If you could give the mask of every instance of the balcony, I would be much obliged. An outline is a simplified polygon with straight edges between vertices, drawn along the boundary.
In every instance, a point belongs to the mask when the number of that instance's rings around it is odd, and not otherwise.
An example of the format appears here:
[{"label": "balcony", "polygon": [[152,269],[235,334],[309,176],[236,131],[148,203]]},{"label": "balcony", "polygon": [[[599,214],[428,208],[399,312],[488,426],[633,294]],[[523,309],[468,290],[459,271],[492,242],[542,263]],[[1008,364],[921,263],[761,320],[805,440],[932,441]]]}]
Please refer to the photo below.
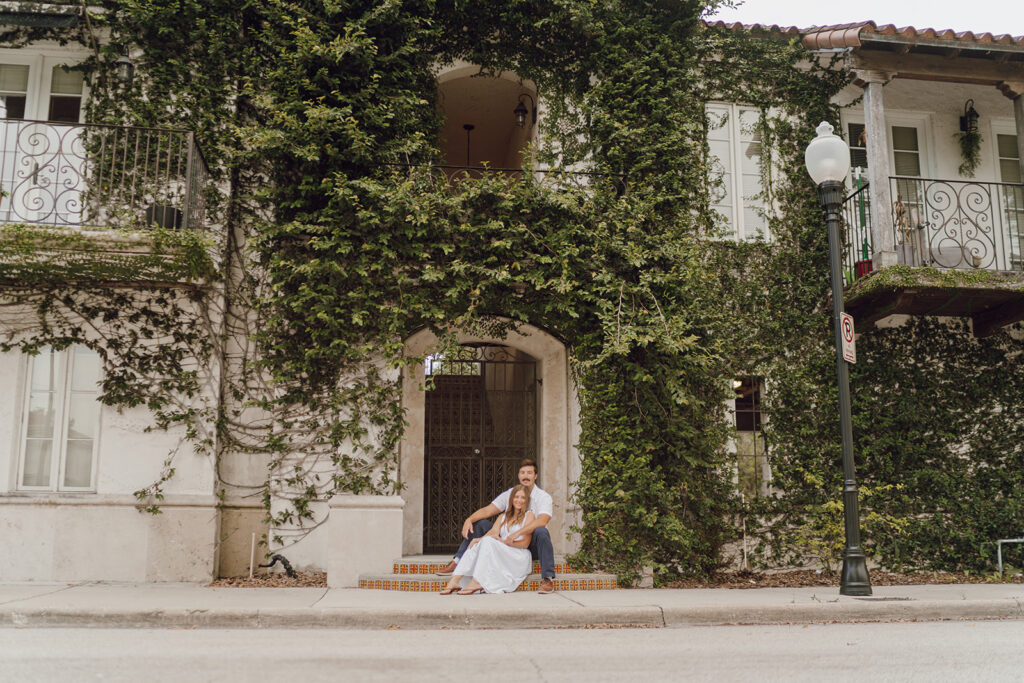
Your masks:
[{"label": "balcony", "polygon": [[889,178],[892,201],[891,223],[883,228],[892,232],[899,268],[873,273],[871,257],[873,249],[869,185],[862,186],[848,196],[843,207],[844,239],[844,276],[848,288],[846,308],[856,319],[858,332],[890,314],[971,316],[976,337],[995,333],[1003,326],[1024,319],[1024,186],[1004,183],[930,179],[896,176]]},{"label": "balcony", "polygon": [[179,230],[203,230],[205,226],[205,193],[209,177],[208,168],[191,131],[177,129],[130,127],[0,119],[0,223],[17,223],[61,227],[143,229],[157,227]]}]

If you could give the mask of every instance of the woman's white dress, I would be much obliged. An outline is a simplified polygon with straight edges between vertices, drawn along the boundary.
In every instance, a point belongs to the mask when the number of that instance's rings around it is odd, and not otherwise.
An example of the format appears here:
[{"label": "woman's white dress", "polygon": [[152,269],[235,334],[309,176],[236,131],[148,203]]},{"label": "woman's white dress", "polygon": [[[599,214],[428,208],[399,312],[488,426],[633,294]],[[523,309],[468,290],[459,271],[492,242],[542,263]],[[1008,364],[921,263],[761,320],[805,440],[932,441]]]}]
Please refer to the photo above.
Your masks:
[{"label": "woman's white dress", "polygon": [[[474,578],[488,593],[505,593],[514,591],[530,572],[532,565],[532,558],[529,549],[512,547],[493,537],[485,536],[475,545],[467,550],[452,573],[461,576],[460,585],[464,587]],[[504,522],[499,531],[499,538],[505,539],[522,529],[522,522],[509,528]]]}]

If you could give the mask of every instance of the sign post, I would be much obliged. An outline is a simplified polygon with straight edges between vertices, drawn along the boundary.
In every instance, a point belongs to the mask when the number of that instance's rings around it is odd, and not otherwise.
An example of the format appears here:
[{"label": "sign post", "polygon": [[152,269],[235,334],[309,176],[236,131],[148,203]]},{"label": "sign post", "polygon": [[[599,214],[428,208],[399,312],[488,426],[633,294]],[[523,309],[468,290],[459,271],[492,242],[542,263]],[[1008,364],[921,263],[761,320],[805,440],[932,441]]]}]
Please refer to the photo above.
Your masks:
[{"label": "sign post", "polygon": [[843,359],[850,363],[856,363],[855,339],[854,322],[853,317],[847,313],[843,312],[841,314],[842,350]]}]

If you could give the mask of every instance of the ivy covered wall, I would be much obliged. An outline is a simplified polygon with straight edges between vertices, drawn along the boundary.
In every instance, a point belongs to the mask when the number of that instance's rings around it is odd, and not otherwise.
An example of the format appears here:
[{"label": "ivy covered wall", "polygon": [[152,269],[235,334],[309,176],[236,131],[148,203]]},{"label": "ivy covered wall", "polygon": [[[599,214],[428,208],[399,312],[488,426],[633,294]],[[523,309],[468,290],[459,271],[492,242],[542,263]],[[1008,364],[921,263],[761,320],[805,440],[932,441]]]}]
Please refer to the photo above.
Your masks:
[{"label": "ivy covered wall", "polygon": [[[842,72],[807,62],[799,45],[784,37],[709,28],[699,22],[709,3],[692,1],[348,1],[104,0],[104,10],[58,38],[89,46],[90,119],[115,124],[184,126],[195,130],[212,169],[219,270],[205,300],[225,327],[172,339],[154,360],[169,379],[186,377],[170,361],[178,354],[221,358],[225,366],[211,458],[259,463],[256,480],[220,476],[222,495],[262,494],[273,525],[317,524],[316,502],[338,491],[391,492],[401,487],[393,473],[404,422],[394,370],[404,367],[403,340],[426,325],[453,344],[452,328],[502,333],[493,316],[546,328],[566,343],[579,389],[582,468],[576,499],[583,511],[579,562],[619,572],[627,581],[648,565],[661,577],[708,574],[726,562],[724,547],[737,537],[740,516],[764,520],[763,537],[776,563],[805,552],[793,532],[838,493],[839,451],[832,387],[825,238],[814,189],[802,168],[802,153],[817,121],[838,118],[830,99],[846,82]],[[935,358],[914,343],[924,322],[866,335],[853,383],[874,388],[857,393],[858,464],[864,482],[905,484],[881,494],[879,506],[911,521],[898,539],[869,539],[886,563],[986,566],[987,556],[960,559],[990,531],[1022,520],[1019,503],[988,514],[1021,483],[1020,450],[1013,396],[989,385],[978,368],[1005,369],[1020,343],[1000,334],[988,345],[972,344],[962,329],[934,330],[959,355]],[[535,83],[544,109],[543,129],[528,163],[589,172],[587,183],[519,181],[493,175],[451,183],[430,165],[439,162],[436,69],[456,58],[480,65],[482,77],[507,69]],[[760,110],[772,242],[731,243],[713,210],[704,103],[709,100],[744,102]],[[769,377],[770,445],[777,496],[743,506],[736,495],[724,402],[731,378],[748,373]],[[977,387],[973,413],[944,395],[929,413],[904,413],[910,394],[891,389],[927,377],[917,393]],[[124,380],[103,386],[112,404],[156,400],[162,386]],[[112,78],[113,62],[127,47],[136,61],[137,82],[127,91]],[[144,316],[151,338],[166,338],[179,323],[172,317]],[[64,286],[57,274],[38,290],[50,306],[78,306],[55,292]],[[107,308],[151,311],[153,302],[128,300],[108,288]],[[959,549],[943,554],[932,551],[955,522]],[[137,357],[107,355],[107,372],[139,366]],[[923,495],[940,488],[954,507],[926,508]],[[168,404],[164,420],[194,423],[199,416]],[[937,430],[944,410],[960,411],[962,427]],[[10,336],[8,345],[28,350],[48,341],[45,332],[30,343]],[[82,315],[106,325],[100,308],[80,308]],[[48,36],[38,33],[6,36],[23,43]]]}]

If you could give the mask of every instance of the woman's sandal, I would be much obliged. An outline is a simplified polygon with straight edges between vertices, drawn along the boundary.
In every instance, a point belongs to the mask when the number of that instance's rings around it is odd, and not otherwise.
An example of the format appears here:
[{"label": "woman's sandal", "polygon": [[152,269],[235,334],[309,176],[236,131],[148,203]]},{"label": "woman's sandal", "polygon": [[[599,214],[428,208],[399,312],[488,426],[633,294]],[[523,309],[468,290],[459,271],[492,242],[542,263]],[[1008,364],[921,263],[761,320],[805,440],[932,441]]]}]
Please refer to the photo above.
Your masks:
[{"label": "woman's sandal", "polygon": [[465,589],[458,591],[457,595],[472,595],[477,593],[481,593],[483,590],[482,586],[471,590],[467,590]]},{"label": "woman's sandal", "polygon": [[450,595],[456,592],[456,588],[454,587],[446,587],[440,591],[440,595]]}]

